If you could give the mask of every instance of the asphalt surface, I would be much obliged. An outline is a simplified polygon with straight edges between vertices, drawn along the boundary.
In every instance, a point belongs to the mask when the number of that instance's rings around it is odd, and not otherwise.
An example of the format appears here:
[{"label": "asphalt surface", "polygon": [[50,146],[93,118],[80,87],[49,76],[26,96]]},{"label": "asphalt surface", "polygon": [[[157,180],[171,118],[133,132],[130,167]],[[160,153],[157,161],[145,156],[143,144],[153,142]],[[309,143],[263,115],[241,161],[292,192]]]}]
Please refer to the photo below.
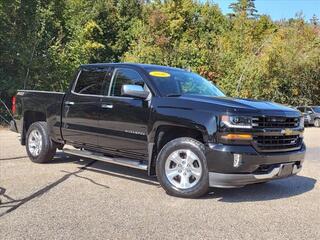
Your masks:
[{"label": "asphalt surface", "polygon": [[142,171],[95,161],[82,159],[58,153],[55,161],[49,164],[34,164],[27,157],[24,147],[20,146],[17,134],[0,129],[0,198],[3,202],[0,206],[0,239],[162,239],[301,239],[320,239],[320,189],[319,185],[320,175],[320,129],[308,128],[305,134],[305,139],[308,148],[303,170],[297,176],[260,185],[253,185],[238,189],[212,189],[211,193],[200,199],[182,199],[168,196],[159,185],[155,178],[150,178]]}]

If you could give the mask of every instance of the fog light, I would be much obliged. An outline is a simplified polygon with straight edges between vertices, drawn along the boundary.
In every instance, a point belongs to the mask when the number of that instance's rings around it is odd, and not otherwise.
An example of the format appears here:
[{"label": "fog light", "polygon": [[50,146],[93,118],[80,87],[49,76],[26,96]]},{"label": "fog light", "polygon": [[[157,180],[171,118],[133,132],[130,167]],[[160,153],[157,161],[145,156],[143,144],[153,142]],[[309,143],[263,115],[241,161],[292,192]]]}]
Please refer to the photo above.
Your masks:
[{"label": "fog light", "polygon": [[242,159],[242,155],[240,154],[234,154],[234,159],[233,166],[237,168],[241,165]]},{"label": "fog light", "polygon": [[221,138],[227,140],[246,140],[248,141],[253,139],[251,134],[229,134],[225,135],[222,135]]}]

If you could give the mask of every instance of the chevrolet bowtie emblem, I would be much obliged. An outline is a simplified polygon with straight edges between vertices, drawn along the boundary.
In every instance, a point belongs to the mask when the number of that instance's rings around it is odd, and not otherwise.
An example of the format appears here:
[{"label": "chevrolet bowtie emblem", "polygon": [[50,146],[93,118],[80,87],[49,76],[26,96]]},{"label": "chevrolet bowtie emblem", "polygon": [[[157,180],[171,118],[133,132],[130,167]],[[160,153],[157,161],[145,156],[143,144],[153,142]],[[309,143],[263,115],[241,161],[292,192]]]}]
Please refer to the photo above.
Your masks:
[{"label": "chevrolet bowtie emblem", "polygon": [[292,135],[293,134],[293,130],[291,129],[286,128],[286,129],[281,130],[281,134],[286,135]]}]

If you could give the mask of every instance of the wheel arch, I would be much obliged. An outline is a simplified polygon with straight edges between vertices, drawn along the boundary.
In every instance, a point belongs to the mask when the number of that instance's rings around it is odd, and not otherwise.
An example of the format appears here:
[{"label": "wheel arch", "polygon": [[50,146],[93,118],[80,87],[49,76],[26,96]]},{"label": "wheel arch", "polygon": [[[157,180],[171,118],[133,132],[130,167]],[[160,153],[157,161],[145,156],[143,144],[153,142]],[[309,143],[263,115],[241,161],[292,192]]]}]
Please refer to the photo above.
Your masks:
[{"label": "wheel arch", "polygon": [[165,144],[169,142],[174,139],[182,137],[189,137],[194,139],[200,142],[204,143],[208,141],[208,135],[204,128],[194,126],[194,127],[187,126],[183,125],[170,125],[166,124],[164,125],[160,125],[153,131],[154,133],[148,147],[149,154],[148,169],[148,175],[155,175],[156,161],[158,154]]},{"label": "wheel arch", "polygon": [[25,111],[23,115],[23,126],[22,131],[23,131],[21,135],[21,141],[22,145],[25,145],[26,141],[26,134],[30,126],[35,122],[42,121],[46,121],[46,114],[40,111]]}]

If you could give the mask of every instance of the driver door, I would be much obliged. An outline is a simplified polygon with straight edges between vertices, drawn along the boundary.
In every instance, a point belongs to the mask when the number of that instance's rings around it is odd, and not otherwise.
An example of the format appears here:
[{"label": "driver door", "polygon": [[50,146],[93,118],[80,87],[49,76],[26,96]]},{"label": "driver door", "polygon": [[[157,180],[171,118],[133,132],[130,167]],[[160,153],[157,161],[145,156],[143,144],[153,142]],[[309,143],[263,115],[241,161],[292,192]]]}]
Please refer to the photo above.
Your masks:
[{"label": "driver door", "polygon": [[144,81],[140,74],[135,69],[120,67],[122,68],[115,68],[109,89],[104,90],[107,92],[106,96],[102,98],[99,124],[103,134],[100,135],[98,140],[100,149],[101,148],[116,155],[126,156],[131,158],[135,157],[137,159],[147,159],[148,154],[147,147],[147,129],[150,110],[148,106],[148,100],[130,97],[121,96],[121,89],[123,85],[130,84],[145,85]]}]

